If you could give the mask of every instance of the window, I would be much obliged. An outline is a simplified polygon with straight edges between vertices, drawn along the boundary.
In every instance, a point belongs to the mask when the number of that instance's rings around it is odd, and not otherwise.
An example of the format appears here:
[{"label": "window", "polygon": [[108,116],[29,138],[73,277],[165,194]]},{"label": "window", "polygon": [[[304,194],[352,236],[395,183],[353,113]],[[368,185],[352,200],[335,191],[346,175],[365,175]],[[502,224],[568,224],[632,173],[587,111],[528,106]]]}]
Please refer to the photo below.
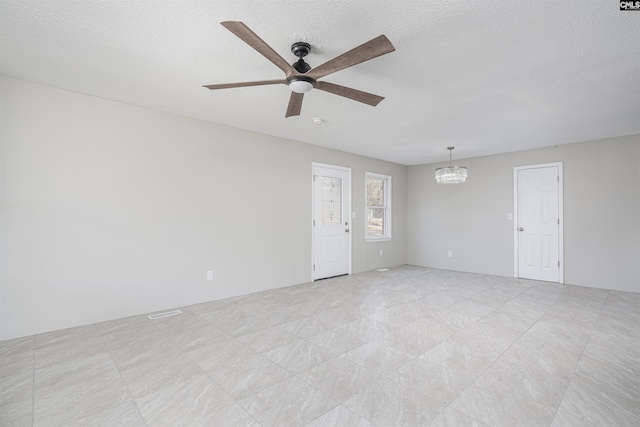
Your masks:
[{"label": "window", "polygon": [[328,177],[322,177],[322,225],[341,225],[342,220],[341,216],[342,212],[342,208],[341,204],[342,198],[342,181],[340,178]]},{"label": "window", "polygon": [[367,172],[365,173],[366,190],[366,210],[367,218],[366,239],[370,241],[391,239],[391,176]]}]

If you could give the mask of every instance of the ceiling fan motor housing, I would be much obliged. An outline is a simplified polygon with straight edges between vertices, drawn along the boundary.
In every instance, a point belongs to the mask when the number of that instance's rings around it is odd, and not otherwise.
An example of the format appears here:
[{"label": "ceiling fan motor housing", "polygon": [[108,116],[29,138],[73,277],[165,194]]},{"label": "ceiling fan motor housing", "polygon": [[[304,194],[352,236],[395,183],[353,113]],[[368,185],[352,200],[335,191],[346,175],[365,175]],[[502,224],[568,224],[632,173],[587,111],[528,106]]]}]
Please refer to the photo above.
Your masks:
[{"label": "ceiling fan motor housing", "polygon": [[293,64],[292,65],[296,71],[303,74],[309,71],[312,68],[302,59],[309,54],[311,47],[308,43],[302,42],[295,42],[291,47],[292,53],[298,57],[298,61]]}]

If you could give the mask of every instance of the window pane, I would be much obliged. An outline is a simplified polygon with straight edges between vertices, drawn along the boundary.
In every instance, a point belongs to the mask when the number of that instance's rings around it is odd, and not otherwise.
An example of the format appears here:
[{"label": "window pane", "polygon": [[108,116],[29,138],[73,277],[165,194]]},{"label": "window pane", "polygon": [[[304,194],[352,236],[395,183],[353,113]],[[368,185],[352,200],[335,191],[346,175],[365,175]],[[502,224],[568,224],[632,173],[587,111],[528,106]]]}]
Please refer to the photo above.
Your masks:
[{"label": "window pane", "polygon": [[340,178],[322,177],[322,225],[339,225],[343,222],[341,216],[342,212],[341,200],[342,198],[342,189],[341,187],[342,183]]},{"label": "window pane", "polygon": [[366,223],[366,237],[373,241],[378,240],[391,239],[391,230],[392,226],[391,215],[391,196],[392,188],[391,181],[392,177],[382,174],[365,172],[366,194],[366,212],[367,216]]},{"label": "window pane", "polygon": [[385,233],[385,226],[384,222],[385,214],[385,208],[369,208],[368,211],[367,234],[370,236],[383,236]]},{"label": "window pane", "polygon": [[368,178],[367,183],[367,206],[384,207],[384,179]]}]

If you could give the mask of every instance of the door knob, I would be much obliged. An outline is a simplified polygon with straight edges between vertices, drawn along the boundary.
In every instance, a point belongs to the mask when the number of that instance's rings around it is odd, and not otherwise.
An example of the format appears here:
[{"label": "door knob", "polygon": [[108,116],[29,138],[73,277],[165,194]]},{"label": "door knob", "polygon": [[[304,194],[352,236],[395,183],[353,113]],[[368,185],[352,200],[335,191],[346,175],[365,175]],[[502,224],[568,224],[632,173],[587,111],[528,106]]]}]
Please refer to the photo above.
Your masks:
[{"label": "door knob", "polygon": [[519,229],[520,232],[524,231],[524,229],[525,228],[521,227]]},{"label": "door knob", "polygon": [[346,230],[345,228],[345,233],[348,233],[349,231],[348,227]]}]

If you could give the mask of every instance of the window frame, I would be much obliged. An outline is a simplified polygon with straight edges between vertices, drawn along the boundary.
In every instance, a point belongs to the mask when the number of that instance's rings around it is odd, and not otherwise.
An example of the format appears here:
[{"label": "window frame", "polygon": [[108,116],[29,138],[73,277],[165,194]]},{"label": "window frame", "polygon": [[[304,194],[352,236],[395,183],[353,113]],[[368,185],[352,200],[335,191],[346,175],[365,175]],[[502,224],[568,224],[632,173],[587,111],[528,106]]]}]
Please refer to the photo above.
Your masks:
[{"label": "window frame", "polygon": [[[367,172],[366,170],[365,175],[365,237],[365,242],[378,242],[391,240],[392,236],[392,176],[373,172]],[[383,193],[384,197],[383,204],[383,219],[384,229],[382,235],[369,235],[369,208],[381,208],[378,206],[368,206],[368,187],[370,179],[381,180],[383,181],[384,190]]]}]

